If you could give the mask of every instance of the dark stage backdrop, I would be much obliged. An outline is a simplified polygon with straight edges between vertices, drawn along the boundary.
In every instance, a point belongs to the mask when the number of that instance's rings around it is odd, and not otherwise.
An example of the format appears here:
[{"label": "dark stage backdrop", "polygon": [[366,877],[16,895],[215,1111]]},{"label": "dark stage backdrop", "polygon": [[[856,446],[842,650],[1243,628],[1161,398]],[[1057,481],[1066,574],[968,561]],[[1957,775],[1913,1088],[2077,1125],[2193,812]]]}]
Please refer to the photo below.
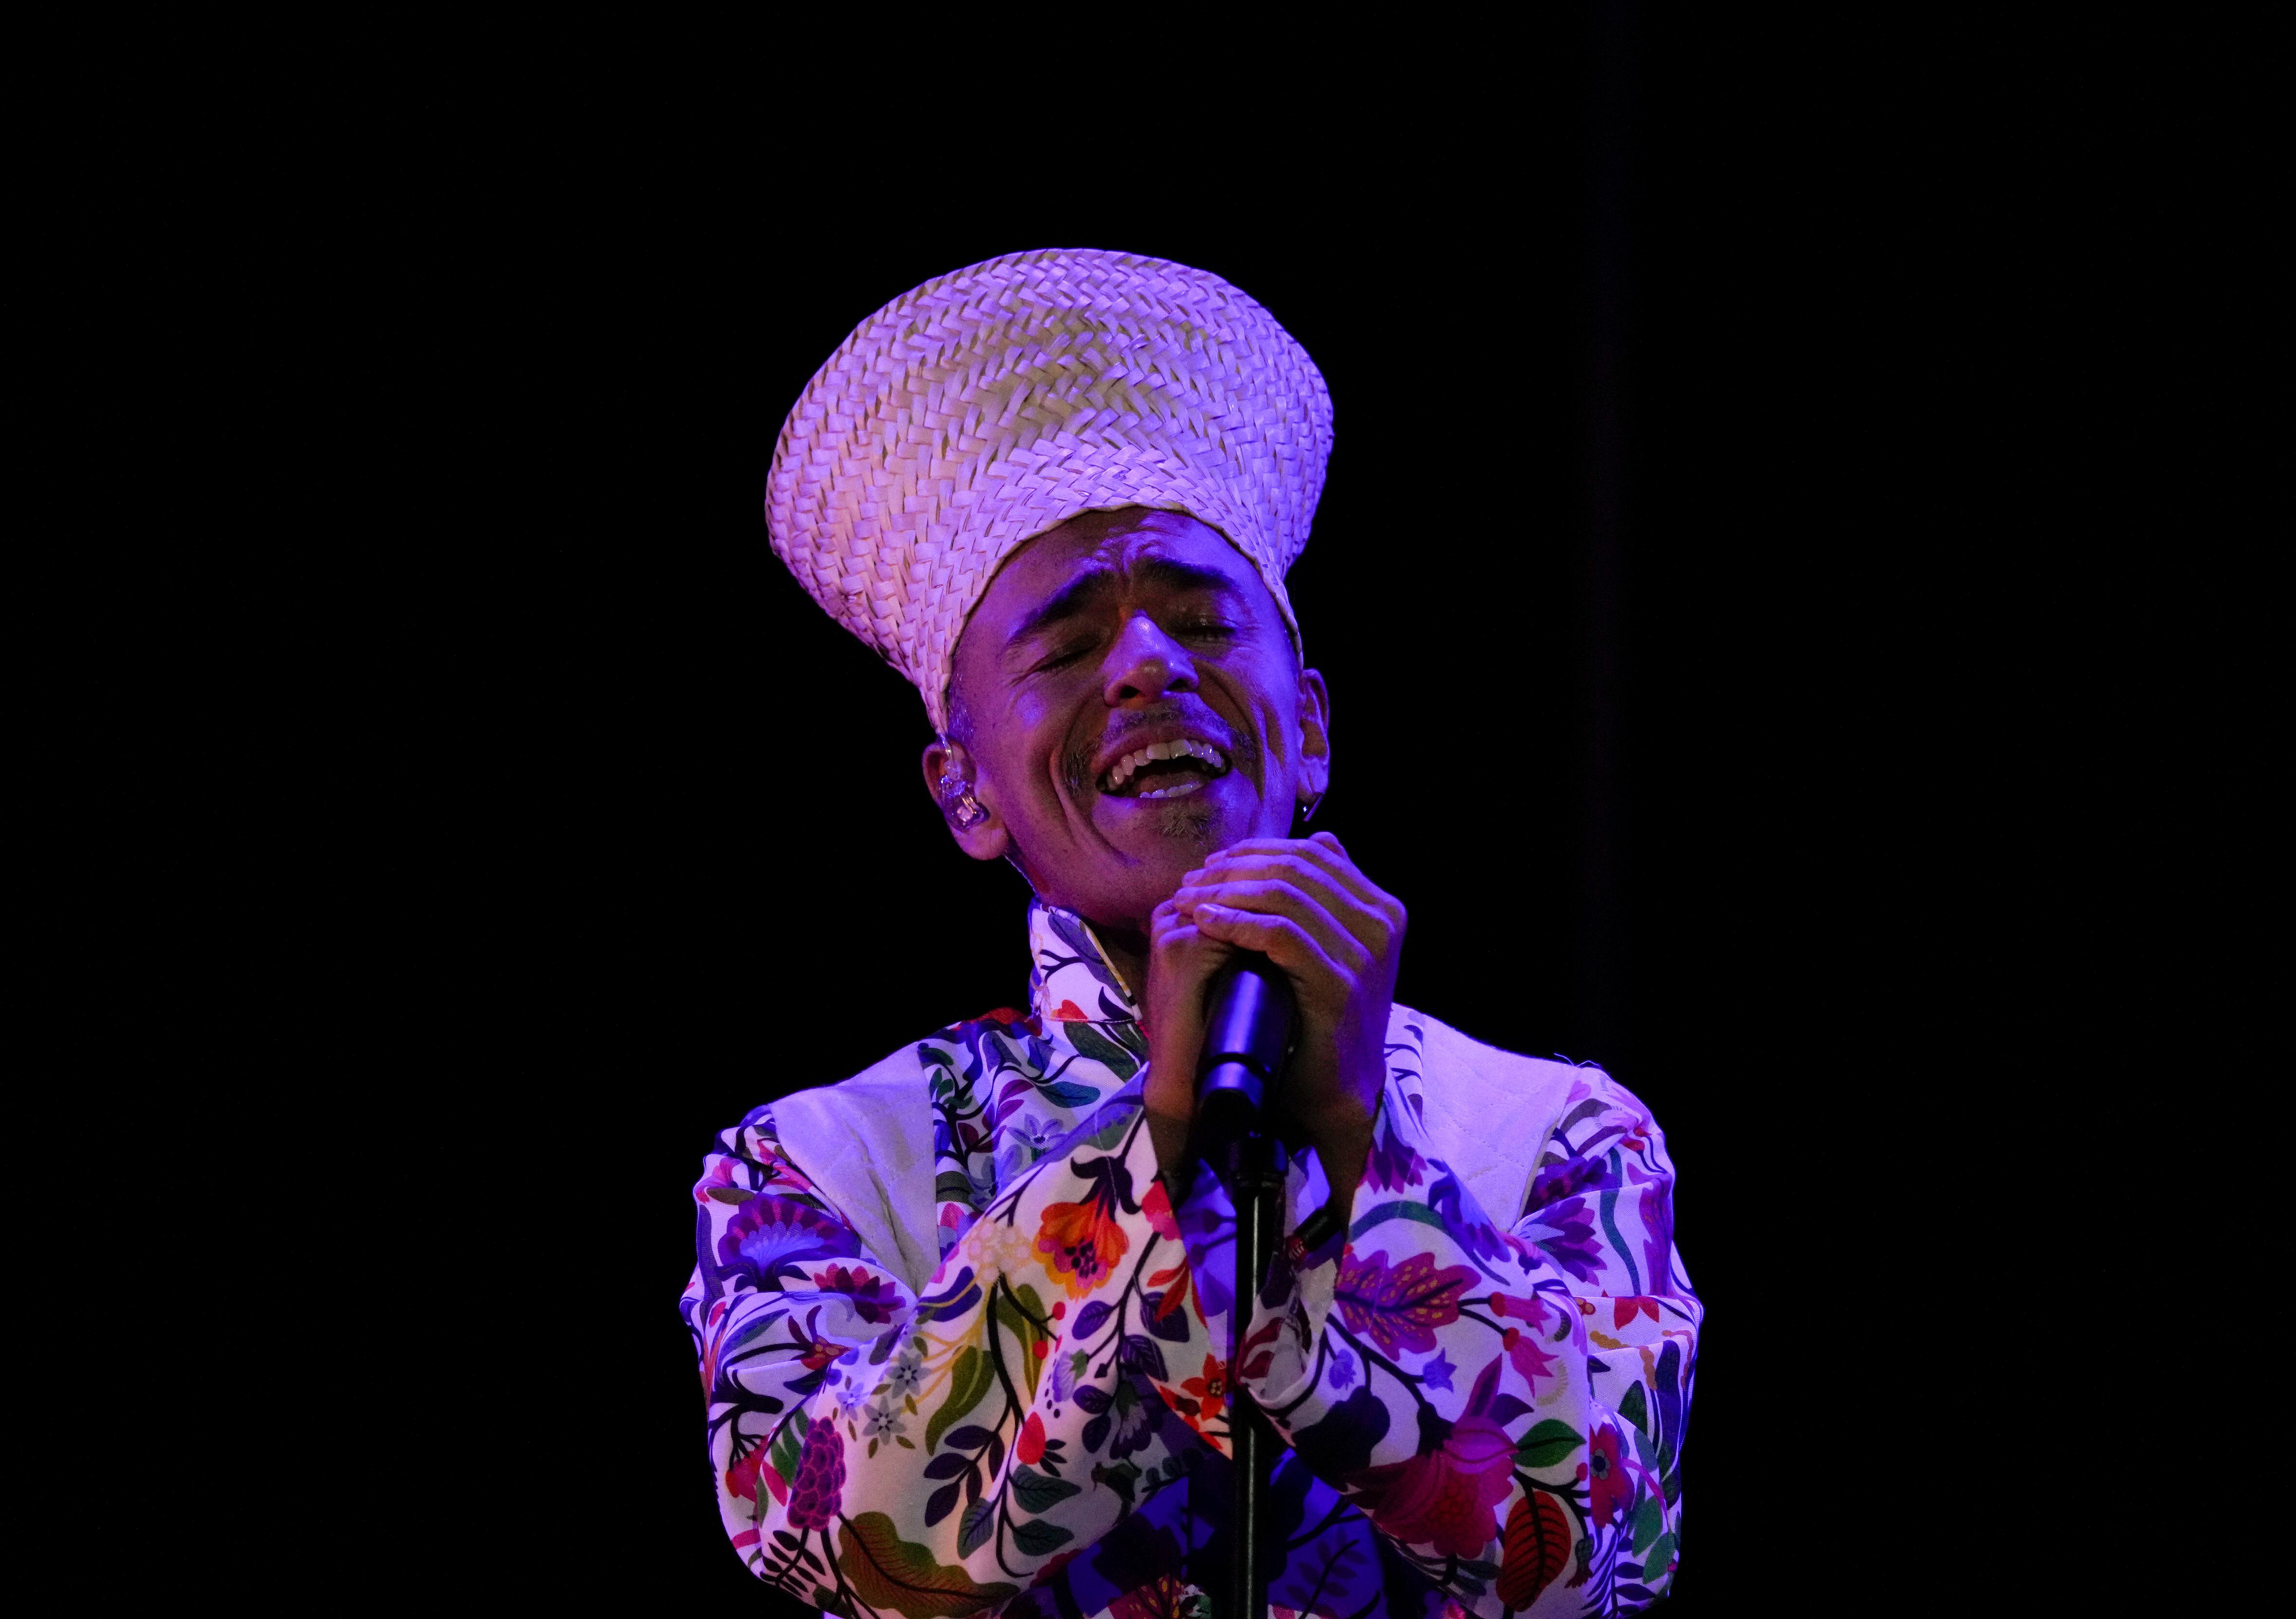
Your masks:
[{"label": "dark stage backdrop", "polygon": [[[1919,112],[1892,39],[1771,36],[1604,5],[1513,39],[1475,72],[1412,68],[1409,112],[1368,80],[1318,80],[1302,102],[1138,119],[1121,151],[1014,127],[993,188],[935,146],[842,154],[842,128],[709,77],[702,106],[651,74],[641,95],[597,68],[531,119],[487,94],[409,99],[338,248],[308,250],[267,421],[293,417],[319,501],[261,489],[215,584],[239,603],[211,657],[237,681],[213,748],[242,963],[222,1011],[263,1083],[348,1094],[359,1124],[302,1145],[373,1189],[372,1321],[392,1385],[374,1541],[457,1591],[509,1603],[758,1601],[716,1526],[693,1361],[675,1304],[691,1263],[691,1181],[713,1135],[762,1100],[846,1076],[923,1033],[1026,994],[1021,883],[954,850],[918,777],[927,729],[916,696],[808,601],[767,549],[761,487],[783,411],[853,323],[916,282],[1002,251],[1078,243],[1161,255],[1221,274],[1264,302],[1320,361],[1337,404],[1337,454],[1293,595],[1334,703],[1335,783],[1321,819],[1412,912],[1399,997],[1501,1044],[1603,1062],[1655,1109],[1679,1166],[1678,1239],[1710,1309],[1687,1462],[1682,1597],[1696,1612],[1849,1612],[1979,1511],[1939,1482],[1988,1478],[1980,1410],[1953,1370],[2013,1329],[1972,1326],[1948,1301],[2009,1275],[1972,1199],[2029,1195],[2013,1142],[2067,1085],[1991,1021],[2005,996],[2054,1006],[2037,928],[2069,849],[2013,798],[2067,742],[2042,683],[1998,697],[2034,563],[2014,462],[2037,455],[2035,358],[1970,315],[1972,243],[2012,242],[2044,187],[1994,209]],[[2056,1116],[2057,1157],[2080,1163],[2088,1126]],[[2047,327],[2046,290],[2022,283],[2026,327]]]}]

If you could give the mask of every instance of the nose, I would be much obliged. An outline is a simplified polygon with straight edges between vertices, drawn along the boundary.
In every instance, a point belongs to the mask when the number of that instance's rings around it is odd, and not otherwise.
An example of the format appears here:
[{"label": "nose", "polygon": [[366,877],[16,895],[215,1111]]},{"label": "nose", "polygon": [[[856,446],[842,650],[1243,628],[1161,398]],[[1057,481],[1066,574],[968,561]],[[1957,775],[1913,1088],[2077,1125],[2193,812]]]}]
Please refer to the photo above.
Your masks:
[{"label": "nose", "polygon": [[1173,694],[1195,692],[1199,683],[1192,662],[1185,650],[1165,634],[1150,616],[1144,612],[1132,614],[1112,645],[1105,663],[1104,700],[1110,707],[1139,707],[1148,706]]}]

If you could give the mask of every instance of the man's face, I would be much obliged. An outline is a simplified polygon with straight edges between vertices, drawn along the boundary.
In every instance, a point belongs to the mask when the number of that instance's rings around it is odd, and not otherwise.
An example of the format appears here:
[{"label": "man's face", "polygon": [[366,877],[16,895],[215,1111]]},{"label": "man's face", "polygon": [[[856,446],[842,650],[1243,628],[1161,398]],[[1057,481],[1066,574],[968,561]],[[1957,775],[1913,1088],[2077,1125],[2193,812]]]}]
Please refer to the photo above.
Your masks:
[{"label": "man's face", "polygon": [[[1084,514],[1030,541],[1004,562],[967,623],[955,656],[955,736],[980,801],[995,819],[982,837],[962,839],[976,856],[1012,854],[1041,896],[1113,930],[1144,934],[1149,915],[1209,854],[1244,838],[1288,836],[1297,800],[1323,791],[1328,763],[1327,704],[1321,675],[1300,668],[1282,615],[1253,567],[1214,530],[1184,514],[1134,509]],[[928,776],[939,769],[938,747],[927,754]]]}]

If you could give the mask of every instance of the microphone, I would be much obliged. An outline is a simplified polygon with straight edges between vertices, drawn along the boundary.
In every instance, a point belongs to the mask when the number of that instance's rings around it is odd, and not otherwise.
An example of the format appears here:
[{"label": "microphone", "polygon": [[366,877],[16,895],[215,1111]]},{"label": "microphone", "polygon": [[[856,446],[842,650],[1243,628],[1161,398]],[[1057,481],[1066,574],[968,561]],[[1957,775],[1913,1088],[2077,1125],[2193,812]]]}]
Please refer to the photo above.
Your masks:
[{"label": "microphone", "polygon": [[1287,977],[1263,954],[1243,952],[1221,970],[1211,988],[1204,1047],[1197,1072],[1196,1132],[1201,1158],[1217,1165],[1226,1160],[1227,1148],[1253,1135],[1272,1133],[1261,1119],[1270,1102],[1270,1093],[1290,1053],[1298,1020],[1295,1001]]}]

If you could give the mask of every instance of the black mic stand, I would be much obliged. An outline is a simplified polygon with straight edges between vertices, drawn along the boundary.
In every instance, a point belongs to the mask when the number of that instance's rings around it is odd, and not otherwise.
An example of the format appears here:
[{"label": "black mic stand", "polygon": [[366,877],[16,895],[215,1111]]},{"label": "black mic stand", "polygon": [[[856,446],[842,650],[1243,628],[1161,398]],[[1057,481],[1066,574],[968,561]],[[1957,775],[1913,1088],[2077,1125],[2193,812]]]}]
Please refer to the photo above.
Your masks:
[{"label": "black mic stand", "polygon": [[1231,1559],[1225,1590],[1216,1596],[1215,1619],[1267,1619],[1270,1573],[1260,1538],[1278,1445],[1267,1418],[1241,1386],[1242,1340],[1281,1236],[1281,1193],[1287,1164],[1275,1131],[1271,1092],[1292,1046],[1297,1014],[1288,981],[1265,957],[1241,957],[1215,983],[1199,1082],[1196,1131],[1201,1157],[1211,1165],[1230,1194],[1238,1215],[1228,1358],[1229,1406],[1234,1501]]}]

